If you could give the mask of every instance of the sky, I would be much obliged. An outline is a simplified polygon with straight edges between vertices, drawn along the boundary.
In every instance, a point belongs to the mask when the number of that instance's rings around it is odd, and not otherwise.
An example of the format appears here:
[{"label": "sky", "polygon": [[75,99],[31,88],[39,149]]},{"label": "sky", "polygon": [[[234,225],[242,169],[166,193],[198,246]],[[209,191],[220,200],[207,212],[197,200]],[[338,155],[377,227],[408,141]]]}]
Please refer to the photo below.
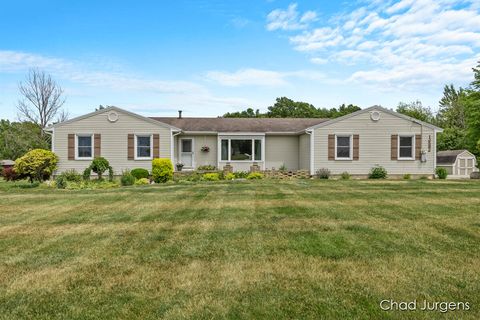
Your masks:
[{"label": "sky", "polygon": [[248,1],[192,0],[160,1],[89,1],[9,1],[3,0],[0,7],[0,118],[17,119],[16,106],[20,97],[18,86],[31,68],[38,68],[49,73],[64,90],[66,100],[65,107],[73,117],[93,111],[100,105],[113,105],[147,116],[174,116],[180,108],[186,116],[216,116],[250,107],[264,111],[282,96],[327,108],[353,103],[363,108],[373,105],[395,108],[399,103],[419,100],[436,111],[445,83],[466,87],[472,80],[472,69],[480,59],[480,1],[424,0],[381,1],[377,0],[342,1],[289,1],[267,0]]}]

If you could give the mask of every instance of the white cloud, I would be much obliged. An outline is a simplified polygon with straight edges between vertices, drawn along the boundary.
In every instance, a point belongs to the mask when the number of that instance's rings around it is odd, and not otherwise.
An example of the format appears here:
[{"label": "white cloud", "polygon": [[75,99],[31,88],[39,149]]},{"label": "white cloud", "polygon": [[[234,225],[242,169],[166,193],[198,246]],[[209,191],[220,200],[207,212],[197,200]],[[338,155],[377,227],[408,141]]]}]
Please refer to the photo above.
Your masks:
[{"label": "white cloud", "polygon": [[[111,90],[120,94],[129,93],[140,98],[146,94],[162,94],[164,101],[169,101],[170,107],[178,105],[207,106],[211,108],[239,106],[247,105],[248,101],[244,98],[228,97],[219,97],[214,95],[204,86],[195,82],[185,81],[169,80],[141,77],[134,74],[104,70],[102,65],[94,66],[88,64],[76,62],[59,58],[48,57],[31,53],[12,51],[0,51],[0,72],[16,74],[20,73],[24,74],[31,68],[39,68],[53,75],[61,84],[65,80],[72,83],[68,85],[82,85],[82,88],[65,86],[65,91],[76,96],[83,96],[89,89],[102,88],[103,91]],[[117,99],[113,96],[112,100]]]},{"label": "white cloud", "polygon": [[[320,64],[328,61],[350,66],[356,65],[348,81],[375,83],[384,88],[387,81],[387,87],[397,86],[402,87],[409,86],[421,90],[423,85],[431,83],[454,81],[458,79],[466,80],[465,75],[471,74],[471,69],[480,55],[480,6],[477,1],[459,0],[414,0],[387,1],[365,0],[363,5],[349,12],[334,16],[328,20],[317,20],[312,26],[296,32],[288,38],[294,49],[315,56],[320,53],[322,58],[310,58],[311,63]],[[343,71],[350,69],[344,67]]]},{"label": "white cloud", "polygon": [[277,9],[270,12],[267,16],[267,24],[266,28],[270,31],[279,30],[296,30],[303,29],[307,28],[309,24],[317,19],[317,14],[313,11],[307,11],[301,16],[297,10],[297,3],[292,3],[294,4],[290,4],[286,10],[281,9]]},{"label": "white cloud", "polygon": [[317,80],[324,79],[325,75],[319,72],[303,70],[284,72],[248,68],[250,69],[242,69],[234,72],[218,71],[211,71],[206,74],[206,79],[217,83],[224,86],[236,87],[245,86],[256,86],[275,87],[284,86],[289,84],[288,78],[298,78],[312,80]]}]

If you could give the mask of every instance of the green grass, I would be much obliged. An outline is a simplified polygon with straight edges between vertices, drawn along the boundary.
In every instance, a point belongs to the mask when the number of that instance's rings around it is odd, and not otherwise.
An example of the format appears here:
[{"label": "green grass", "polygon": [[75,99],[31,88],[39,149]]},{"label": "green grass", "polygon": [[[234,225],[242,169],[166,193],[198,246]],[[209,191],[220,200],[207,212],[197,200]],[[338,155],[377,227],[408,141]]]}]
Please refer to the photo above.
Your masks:
[{"label": "green grass", "polygon": [[[357,318],[397,319],[480,318],[480,183],[469,181],[341,181],[296,180],[287,182],[262,180],[133,187],[103,190],[61,190],[40,188],[26,189],[0,181],[0,319],[294,319],[334,319]],[[455,311],[444,314],[437,311],[385,312],[378,307],[382,299],[401,301],[468,301],[471,307],[470,311]]]}]

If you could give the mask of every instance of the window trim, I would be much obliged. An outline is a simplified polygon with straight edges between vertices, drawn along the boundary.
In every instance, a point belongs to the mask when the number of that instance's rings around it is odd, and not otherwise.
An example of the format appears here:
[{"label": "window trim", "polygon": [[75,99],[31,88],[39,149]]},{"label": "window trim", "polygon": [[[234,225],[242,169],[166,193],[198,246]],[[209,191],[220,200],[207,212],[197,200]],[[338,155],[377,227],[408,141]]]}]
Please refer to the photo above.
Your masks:
[{"label": "window trim", "polygon": [[[265,140],[264,136],[257,136],[249,138],[231,137],[225,137],[219,136],[219,140],[218,144],[219,148],[218,156],[219,162],[243,163],[264,162],[265,154]],[[252,145],[252,160],[231,160],[231,140],[250,140]],[[228,140],[228,159],[226,160],[222,159],[222,140]],[[260,149],[261,160],[255,160],[255,140],[261,140],[261,151]]]},{"label": "window trim", "polygon": [[[397,145],[397,160],[405,161],[406,160],[415,160],[415,158],[416,144],[415,146],[416,141],[415,134],[398,134]],[[400,154],[400,142],[402,137],[407,137],[411,138],[412,142],[411,151],[412,149],[412,156],[410,157],[401,157]]]},{"label": "window trim", "polygon": [[[353,159],[353,134],[335,134],[335,160],[344,161],[354,160]],[[339,137],[348,137],[350,141],[349,142],[349,157],[338,157],[337,148],[337,138]]]},{"label": "window trim", "polygon": [[[95,144],[94,134],[92,133],[79,133],[75,134],[75,141],[74,139],[75,145],[75,160],[93,160],[94,158],[94,142]],[[80,157],[78,154],[78,149],[79,145],[78,140],[79,137],[90,137],[91,139],[91,157]]]},{"label": "window trim", "polygon": [[[134,160],[152,160],[153,158],[153,134],[147,134],[135,134],[134,137]],[[138,151],[137,146],[138,148],[138,142],[137,144],[138,137],[150,137],[150,156],[148,157],[138,157]]]}]

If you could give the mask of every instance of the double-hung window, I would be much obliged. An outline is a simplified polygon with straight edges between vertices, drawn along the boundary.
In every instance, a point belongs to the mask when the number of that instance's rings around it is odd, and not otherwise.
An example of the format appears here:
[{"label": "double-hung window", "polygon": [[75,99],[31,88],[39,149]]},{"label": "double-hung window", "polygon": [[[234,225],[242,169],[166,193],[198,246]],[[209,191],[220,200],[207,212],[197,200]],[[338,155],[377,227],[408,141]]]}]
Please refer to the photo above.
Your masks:
[{"label": "double-hung window", "polygon": [[335,159],[338,160],[352,160],[352,135],[336,135],[335,139]]},{"label": "double-hung window", "polygon": [[76,159],[81,159],[88,160],[93,159],[93,135],[91,134],[80,134],[76,135]]},{"label": "double-hung window", "polygon": [[413,135],[399,135],[398,144],[398,159],[401,160],[413,160],[414,158],[415,140]]},{"label": "double-hung window", "polygon": [[136,135],[135,144],[136,145],[135,150],[135,158],[138,160],[145,160],[152,159],[153,157],[152,150],[153,152],[152,143],[152,135]]},{"label": "double-hung window", "polygon": [[262,139],[232,139],[221,139],[220,148],[221,146],[221,161],[262,161]]}]

